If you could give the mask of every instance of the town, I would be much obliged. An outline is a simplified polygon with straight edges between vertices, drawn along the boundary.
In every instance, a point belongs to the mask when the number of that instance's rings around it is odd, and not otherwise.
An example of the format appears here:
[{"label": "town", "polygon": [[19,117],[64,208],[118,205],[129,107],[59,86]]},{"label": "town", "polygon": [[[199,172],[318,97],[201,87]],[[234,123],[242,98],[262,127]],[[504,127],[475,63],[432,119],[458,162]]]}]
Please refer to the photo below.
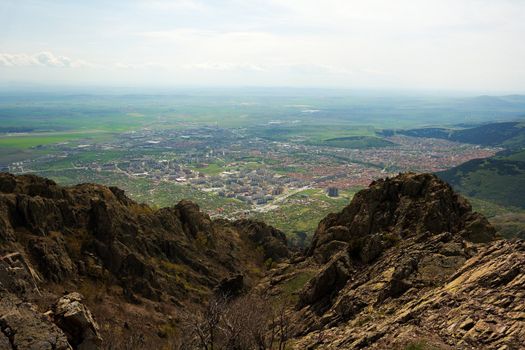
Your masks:
[{"label": "town", "polygon": [[55,171],[73,169],[120,174],[130,178],[143,178],[158,183],[170,183],[188,186],[201,191],[212,193],[220,197],[235,199],[251,206],[254,211],[272,207],[268,204],[304,189],[322,189],[328,196],[337,197],[340,190],[366,186],[375,179],[407,171],[434,172],[447,169],[472,159],[489,157],[495,154],[499,149],[435,139],[394,136],[387,138],[393,146],[356,149],[311,145],[293,141],[274,141],[254,136],[249,129],[220,128],[215,126],[202,126],[185,129],[143,129],[119,134],[113,139],[100,142],[91,142],[87,139],[77,142],[64,142],[48,147],[44,156],[25,161],[4,165],[4,169],[14,173],[39,172],[52,167]]}]

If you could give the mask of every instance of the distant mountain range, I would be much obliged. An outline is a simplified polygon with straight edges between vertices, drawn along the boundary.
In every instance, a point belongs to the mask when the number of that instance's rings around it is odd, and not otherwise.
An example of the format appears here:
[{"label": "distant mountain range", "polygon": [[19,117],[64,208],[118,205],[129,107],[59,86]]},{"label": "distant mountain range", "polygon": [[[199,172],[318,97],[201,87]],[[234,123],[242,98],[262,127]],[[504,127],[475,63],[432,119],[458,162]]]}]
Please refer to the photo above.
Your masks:
[{"label": "distant mountain range", "polygon": [[439,128],[422,128],[403,130],[396,130],[388,129],[381,132],[383,136],[398,134],[415,137],[419,137],[436,138],[459,142],[475,144],[487,146],[498,146],[507,148],[521,150],[525,145],[525,122],[514,121],[514,122],[491,123],[473,127],[461,129]]}]

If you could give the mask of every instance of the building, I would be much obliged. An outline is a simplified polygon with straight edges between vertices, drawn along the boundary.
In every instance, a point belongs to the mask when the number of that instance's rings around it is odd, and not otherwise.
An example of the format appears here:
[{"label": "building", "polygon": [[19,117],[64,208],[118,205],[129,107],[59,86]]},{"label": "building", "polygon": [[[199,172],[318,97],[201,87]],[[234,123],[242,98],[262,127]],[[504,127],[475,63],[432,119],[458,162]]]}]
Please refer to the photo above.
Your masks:
[{"label": "building", "polygon": [[339,191],[337,187],[328,187],[327,192],[328,196],[331,197],[338,197],[339,195]]}]

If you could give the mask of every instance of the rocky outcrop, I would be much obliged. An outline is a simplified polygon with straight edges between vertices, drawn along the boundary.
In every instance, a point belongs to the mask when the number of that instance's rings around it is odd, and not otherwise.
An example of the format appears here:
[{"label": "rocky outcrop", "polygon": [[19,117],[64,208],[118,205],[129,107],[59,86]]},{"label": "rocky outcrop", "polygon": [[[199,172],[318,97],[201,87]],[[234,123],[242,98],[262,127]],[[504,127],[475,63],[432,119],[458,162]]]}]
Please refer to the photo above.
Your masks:
[{"label": "rocky outcrop", "polygon": [[[262,223],[213,221],[193,203],[185,200],[172,207],[155,211],[145,205],[135,203],[117,188],[90,184],[83,184],[67,188],[61,187],[52,181],[31,175],[16,176],[0,172],[0,238],[7,243],[0,246],[0,255],[17,251],[26,254],[32,267],[43,280],[62,284],[86,276],[96,280],[107,279],[109,273],[128,295],[132,294],[158,301],[168,296],[183,297],[191,283],[193,287],[207,289],[211,292],[220,280],[233,274],[242,274],[246,276],[246,282],[250,282],[254,264],[262,265],[263,261],[254,261],[254,251],[258,246],[262,247],[265,257],[280,260],[288,255],[284,233]],[[184,266],[177,271],[179,264]]]},{"label": "rocky outcrop", "polygon": [[[320,222],[307,254],[319,263],[325,264],[320,273],[310,281],[300,296],[300,306],[310,305],[322,300],[330,305],[334,302],[333,296],[342,297],[337,292],[348,283],[347,289],[352,291],[352,295],[359,300],[367,299],[366,305],[375,305],[391,297],[397,298],[410,288],[421,289],[443,281],[476,252],[472,242],[487,242],[495,239],[494,230],[483,216],[472,212],[470,205],[461,197],[453,192],[449,185],[430,174],[412,174],[408,173],[391,179],[380,180],[371,184],[369,188],[358,193],[349,205],[337,214],[330,214]],[[364,290],[363,296],[354,295],[357,289]],[[373,284],[375,289],[365,290],[364,285]]]},{"label": "rocky outcrop", "polygon": [[[525,285],[525,242],[521,241],[510,242],[498,241],[479,249],[478,253],[466,261],[441,283],[437,280],[435,286],[425,288],[415,293],[413,284],[397,301],[394,285],[396,270],[387,273],[383,281],[373,280],[359,286],[355,284],[345,290],[344,294],[340,296],[332,311],[325,314],[325,324],[309,331],[294,344],[297,349],[311,348],[322,349],[346,348],[351,349],[405,349],[411,344],[430,349],[502,349],[517,350],[523,348],[525,337],[525,296],[523,292]],[[388,298],[378,303],[368,303],[366,293],[380,287],[387,292]]]},{"label": "rocky outcrop", "polygon": [[57,300],[51,311],[41,313],[35,305],[21,300],[13,294],[3,290],[0,294],[0,349],[68,350],[76,349],[81,350],[97,350],[102,348],[102,342],[97,325],[87,307],[81,303],[82,297],[77,293],[71,293]]},{"label": "rocky outcrop", "polygon": [[64,296],[57,301],[53,308],[53,314],[54,322],[64,331],[67,336],[69,343],[73,345],[75,349],[84,350],[95,350],[101,348],[102,343],[102,339],[99,333],[98,325],[94,320],[89,310],[82,303],[83,298],[80,294],[75,292]]},{"label": "rocky outcrop", "polygon": [[274,273],[261,283],[260,290],[279,299],[285,297],[287,292],[298,280],[297,276],[314,274],[296,293],[296,307],[291,311],[295,349],[404,349],[409,347],[435,349],[519,349],[525,341],[524,294],[520,291],[525,280],[523,241],[509,242],[496,240],[494,230],[483,216],[472,212],[470,205],[447,185],[432,175],[403,174],[391,179],[379,180],[357,194],[349,205],[340,213],[328,215],[319,225],[305,259]]},{"label": "rocky outcrop", "polygon": [[[71,345],[76,348],[92,348],[100,343],[99,336],[101,332],[121,331],[123,323],[149,333],[146,338],[156,337],[166,320],[157,315],[162,310],[181,310],[187,305],[201,305],[219,288],[227,288],[229,293],[239,293],[254,284],[265,269],[264,259],[282,260],[289,255],[284,233],[262,223],[213,220],[194,203],[184,200],[171,207],[157,210],[129,199],[121,189],[93,184],[82,184],[65,188],[50,180],[32,175],[16,176],[0,172],[0,289],[45,308],[52,306],[42,304],[67,293],[55,307],[55,321],[64,331]],[[88,312],[84,308],[84,304],[94,310],[95,317],[106,318],[107,308],[120,316],[109,320],[113,327],[97,331]],[[128,303],[135,305],[131,308],[141,315],[132,320],[121,307]],[[82,304],[75,294],[69,293],[81,289],[87,299]],[[240,283],[233,283],[238,279],[228,280],[232,276],[241,276]]]},{"label": "rocky outcrop", "polygon": [[[287,344],[294,349],[402,349],[410,348],[518,350],[525,341],[525,241],[498,241],[494,230],[483,216],[473,212],[468,202],[435,176],[427,174],[404,174],[372,183],[369,188],[358,193],[349,205],[339,213],[329,215],[321,221],[306,254],[290,256],[283,233],[260,222],[249,220],[212,220],[190,201],[183,201],[173,207],[156,210],[134,202],[118,188],[87,184],[64,188],[40,177],[0,174],[0,349],[98,349],[103,338],[114,348],[157,348],[162,340],[179,336],[176,316],[188,310],[197,310],[214,294],[234,298],[251,290],[264,295],[270,306],[290,302],[285,314],[290,321],[286,329],[293,339]],[[85,299],[71,290],[84,289]],[[125,342],[120,336],[129,335]]]},{"label": "rocky outcrop", "polygon": [[27,293],[39,293],[38,288],[38,283],[42,280],[32,268],[31,268],[22,254],[18,252],[14,252],[0,257],[0,289],[17,295],[24,295]]},{"label": "rocky outcrop", "polygon": [[445,232],[455,233],[472,242],[488,242],[495,238],[495,230],[482,215],[473,212],[469,203],[462,197],[454,192],[450,186],[432,174],[420,174],[406,173],[393,178],[382,179],[374,182],[367,189],[357,193],[350,204],[339,213],[329,215],[320,222],[307,255],[314,255],[319,251],[322,256],[322,246],[335,240],[349,243],[352,249],[360,254],[360,258],[366,262],[374,259],[382,248],[392,246],[392,241],[427,232],[434,234]]},{"label": "rocky outcrop", "polygon": [[38,312],[35,306],[27,302],[23,302],[15,296],[10,294],[0,293],[0,348],[13,350],[22,349],[49,350],[72,350],[71,344],[69,344],[65,335],[52,321],[48,316]]},{"label": "rocky outcrop", "polygon": [[288,257],[290,252],[287,246],[287,240],[285,234],[279,230],[262,222],[258,221],[243,219],[234,222],[235,227],[247,236],[249,240],[259,247],[261,247],[264,253],[264,259],[271,259],[274,261],[280,261]]}]

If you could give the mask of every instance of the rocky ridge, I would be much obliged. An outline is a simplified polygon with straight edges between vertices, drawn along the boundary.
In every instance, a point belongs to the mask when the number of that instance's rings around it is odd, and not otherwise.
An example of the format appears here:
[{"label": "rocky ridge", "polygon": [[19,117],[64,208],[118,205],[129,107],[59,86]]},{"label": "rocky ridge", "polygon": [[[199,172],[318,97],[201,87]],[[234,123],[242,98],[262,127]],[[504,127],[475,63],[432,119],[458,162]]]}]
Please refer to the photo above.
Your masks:
[{"label": "rocky ridge", "polygon": [[[25,320],[32,315],[41,329],[49,328],[50,334],[56,334],[56,324],[63,333],[52,337],[57,340],[35,348],[42,349],[62,348],[64,334],[72,347],[77,348],[88,339],[90,346],[85,348],[98,348],[99,332],[83,303],[93,310],[96,319],[105,324],[102,333],[126,332],[161,344],[164,340],[175,327],[176,319],[165,315],[177,315],[180,311],[205,302],[223,280],[241,275],[241,289],[250,287],[263,275],[264,260],[270,257],[277,262],[289,256],[284,234],[262,223],[245,220],[234,222],[212,220],[190,201],[182,201],[173,207],[154,210],[146,205],[135,203],[118,188],[91,184],[83,184],[71,187],[61,187],[52,181],[31,175],[16,176],[0,172],[0,295],[6,311],[13,305],[19,305],[14,312]],[[4,319],[4,310],[0,315],[4,328],[13,330],[12,319]],[[12,349],[22,349],[26,346],[13,344]],[[85,298],[78,294],[70,294],[70,291],[81,292]],[[48,316],[37,316],[49,310]]]},{"label": "rocky ridge", "polygon": [[258,294],[273,304],[284,303],[290,326],[288,347],[296,349],[522,349],[525,339],[525,242],[500,240],[486,219],[473,211],[467,201],[434,175],[409,173],[374,182],[365,190],[358,193],[345,209],[322,219],[305,254],[290,254],[283,233],[261,222],[212,220],[190,201],[183,201],[173,207],[156,210],[132,201],[118,188],[84,184],[66,188],[36,176],[0,174],[0,349],[73,349],[174,347],[170,340],[178,339],[178,315],[200,309],[214,295],[228,295],[232,298],[249,293]]},{"label": "rocky ridge", "polygon": [[[450,186],[430,174],[403,174],[393,178],[376,181],[355,196],[351,203],[339,213],[329,215],[320,223],[305,257],[291,264],[283,264],[260,283],[257,290],[278,298],[291,297],[295,306],[291,311],[295,349],[404,349],[410,346],[427,349],[522,349],[525,342],[525,268],[525,241],[498,241],[494,230],[485,218],[473,212],[466,200],[453,192]],[[290,292],[290,288],[306,276],[306,282]]]}]

